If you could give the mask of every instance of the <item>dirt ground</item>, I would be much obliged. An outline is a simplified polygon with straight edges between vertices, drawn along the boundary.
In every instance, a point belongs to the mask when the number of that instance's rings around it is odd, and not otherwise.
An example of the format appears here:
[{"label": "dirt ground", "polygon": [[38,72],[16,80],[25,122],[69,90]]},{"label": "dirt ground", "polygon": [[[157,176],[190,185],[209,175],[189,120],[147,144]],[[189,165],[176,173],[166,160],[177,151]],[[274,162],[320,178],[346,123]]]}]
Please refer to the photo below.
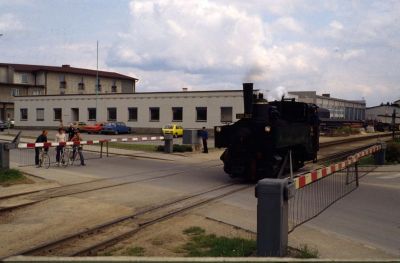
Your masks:
[{"label": "dirt ground", "polygon": [[98,253],[98,256],[102,256],[106,255],[111,256],[129,256],[128,252],[129,248],[141,247],[144,248],[143,256],[158,257],[180,257],[185,256],[185,252],[180,248],[189,241],[190,237],[182,233],[186,229],[194,226],[203,228],[206,232],[206,234],[216,234],[217,236],[234,237],[239,237],[247,239],[256,239],[256,234],[229,225],[205,218],[202,216],[195,214],[183,214],[157,224],[148,227],[139,232],[133,237],[125,240],[116,245]]}]

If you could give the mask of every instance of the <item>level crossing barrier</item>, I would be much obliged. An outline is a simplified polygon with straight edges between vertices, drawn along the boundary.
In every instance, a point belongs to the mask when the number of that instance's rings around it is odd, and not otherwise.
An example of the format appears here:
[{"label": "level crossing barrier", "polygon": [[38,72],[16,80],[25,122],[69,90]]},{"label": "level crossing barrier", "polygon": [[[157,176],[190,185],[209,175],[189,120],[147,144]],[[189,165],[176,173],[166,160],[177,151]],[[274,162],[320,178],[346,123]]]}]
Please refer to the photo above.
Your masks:
[{"label": "level crossing barrier", "polygon": [[316,217],[333,204],[356,189],[359,185],[359,178],[372,171],[376,166],[359,166],[359,160],[367,156],[382,154],[385,148],[384,144],[374,145],[364,150],[350,156],[343,160],[335,161],[329,165],[292,179],[266,179],[259,181],[256,187],[256,197],[258,198],[257,213],[257,254],[260,256],[282,256],[286,255],[287,247],[288,234],[302,224]]},{"label": "level crossing barrier", "polygon": [[55,163],[56,159],[56,150],[57,146],[62,146],[66,149],[70,149],[73,147],[81,147],[86,160],[102,158],[111,154],[124,155],[128,155],[133,154],[129,147],[125,147],[129,144],[144,143],[144,144],[165,145],[165,152],[172,152],[173,137],[168,135],[164,136],[144,136],[138,137],[116,138],[107,138],[94,140],[59,142],[61,143],[54,142],[36,143],[24,142],[18,143],[10,153],[10,160],[20,166],[30,166],[34,165],[35,148],[47,148],[51,163]]}]

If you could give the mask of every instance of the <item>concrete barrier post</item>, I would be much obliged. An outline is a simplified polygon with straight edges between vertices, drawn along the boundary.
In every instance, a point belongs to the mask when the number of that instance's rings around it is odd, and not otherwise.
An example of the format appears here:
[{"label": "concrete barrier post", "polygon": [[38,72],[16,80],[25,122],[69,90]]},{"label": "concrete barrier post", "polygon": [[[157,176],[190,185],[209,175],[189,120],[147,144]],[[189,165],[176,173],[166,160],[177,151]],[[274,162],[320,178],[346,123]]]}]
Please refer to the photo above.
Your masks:
[{"label": "concrete barrier post", "polygon": [[268,178],[259,181],[256,187],[256,197],[258,198],[257,211],[257,256],[285,256],[287,252],[288,238],[288,200],[294,193],[293,184],[289,184],[289,179],[272,179]]},{"label": "concrete barrier post", "polygon": [[167,153],[172,153],[173,151],[173,135],[171,134],[165,134],[164,137],[164,152]]},{"label": "concrete barrier post", "polygon": [[374,153],[374,161],[375,165],[384,165],[385,161],[386,154],[386,150],[387,146],[386,143],[382,142],[381,145],[381,150],[378,152]]},{"label": "concrete barrier post", "polygon": [[9,148],[7,146],[8,143],[0,143],[0,169],[9,169],[10,167],[10,155],[9,157],[10,152]]}]

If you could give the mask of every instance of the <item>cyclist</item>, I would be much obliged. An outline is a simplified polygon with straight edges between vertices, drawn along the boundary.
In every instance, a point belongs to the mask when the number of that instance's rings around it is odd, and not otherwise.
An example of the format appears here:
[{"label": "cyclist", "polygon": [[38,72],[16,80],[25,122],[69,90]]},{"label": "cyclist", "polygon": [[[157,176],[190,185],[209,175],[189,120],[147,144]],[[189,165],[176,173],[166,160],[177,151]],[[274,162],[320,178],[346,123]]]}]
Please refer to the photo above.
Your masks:
[{"label": "cyclist", "polygon": [[82,166],[86,166],[85,165],[84,157],[82,151],[83,150],[82,145],[78,144],[79,145],[75,145],[75,142],[79,142],[82,141],[82,138],[80,133],[78,129],[77,129],[74,135],[71,140],[72,141],[74,142],[73,149],[73,157],[74,159],[77,151],[80,157],[80,161]]},{"label": "cyclist", "polygon": [[[47,130],[43,130],[41,134],[41,135],[38,136],[35,142],[38,143],[46,143],[47,141],[47,134],[48,134]],[[35,163],[36,167],[40,167],[39,164],[39,159],[40,149],[43,147],[35,147]],[[47,153],[48,150],[48,147],[44,147],[44,149]]]},{"label": "cyclist", "polygon": [[71,140],[74,135],[76,131],[76,129],[74,128],[72,123],[70,123],[70,124],[66,131],[68,135],[68,141],[72,141]]},{"label": "cyclist", "polygon": [[65,146],[66,139],[66,135],[64,130],[63,128],[59,128],[55,138],[57,143],[65,143],[63,144],[59,144],[56,148],[56,159],[57,165],[60,165],[60,156],[62,151]]}]

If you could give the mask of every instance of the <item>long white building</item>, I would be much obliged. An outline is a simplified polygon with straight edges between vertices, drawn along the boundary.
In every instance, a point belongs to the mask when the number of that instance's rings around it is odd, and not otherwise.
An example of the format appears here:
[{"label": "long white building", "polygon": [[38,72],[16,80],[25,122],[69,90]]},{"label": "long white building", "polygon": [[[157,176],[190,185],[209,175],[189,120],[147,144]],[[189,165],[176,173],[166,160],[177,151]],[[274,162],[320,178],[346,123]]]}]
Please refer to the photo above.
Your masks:
[{"label": "long white building", "polygon": [[33,96],[25,96],[15,97],[15,126],[21,128],[54,128],[59,126],[61,120],[66,124],[73,121],[82,121],[88,123],[115,121],[124,122],[138,132],[158,132],[162,126],[171,123],[176,123],[186,128],[200,128],[204,126],[210,129],[215,126],[237,121],[236,114],[243,113],[243,99],[242,90],[222,90],[220,91],[193,91],[171,92],[156,92],[121,94],[103,94],[99,95],[91,94]]}]

